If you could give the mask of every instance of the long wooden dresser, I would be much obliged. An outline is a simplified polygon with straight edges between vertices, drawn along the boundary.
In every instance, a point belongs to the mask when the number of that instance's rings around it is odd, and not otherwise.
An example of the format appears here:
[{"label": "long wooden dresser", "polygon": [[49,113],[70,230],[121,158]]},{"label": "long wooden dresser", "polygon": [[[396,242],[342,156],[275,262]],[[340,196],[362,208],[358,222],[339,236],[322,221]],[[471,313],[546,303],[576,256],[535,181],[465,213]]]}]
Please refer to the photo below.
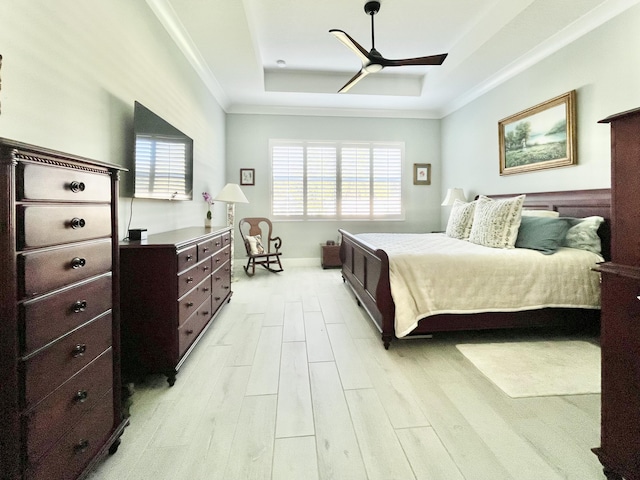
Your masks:
[{"label": "long wooden dresser", "polygon": [[600,123],[611,123],[612,165],[612,246],[611,261],[600,265],[602,281],[601,332],[602,367],[601,418],[601,446],[594,450],[603,465],[606,477],[611,480],[640,480],[640,241],[640,108],[611,116]]},{"label": "long wooden dresser", "polygon": [[0,255],[2,262],[0,329],[0,468],[2,479],[52,479],[61,480],[81,478],[108,452],[114,453],[127,422],[121,412],[119,349],[117,207],[119,167],[10,140],[0,139],[0,196]]},{"label": "long wooden dresser", "polygon": [[161,373],[167,375],[169,386],[174,384],[178,370],[223,306],[231,298],[230,227],[191,227],[148,236],[146,240],[121,242],[121,271],[123,374],[128,381],[135,381],[147,373]]}]

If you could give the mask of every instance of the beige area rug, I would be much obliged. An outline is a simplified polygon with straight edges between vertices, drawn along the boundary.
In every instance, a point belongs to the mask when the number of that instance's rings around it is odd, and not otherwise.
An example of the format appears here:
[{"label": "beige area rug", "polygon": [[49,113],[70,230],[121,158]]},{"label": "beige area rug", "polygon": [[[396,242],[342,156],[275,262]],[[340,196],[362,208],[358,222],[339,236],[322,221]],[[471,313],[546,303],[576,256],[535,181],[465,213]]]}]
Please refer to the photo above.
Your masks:
[{"label": "beige area rug", "polygon": [[600,347],[585,341],[571,340],[569,341],[542,341],[475,344],[460,344],[455,347],[488,378],[509,396],[514,398],[523,397],[600,393]]}]

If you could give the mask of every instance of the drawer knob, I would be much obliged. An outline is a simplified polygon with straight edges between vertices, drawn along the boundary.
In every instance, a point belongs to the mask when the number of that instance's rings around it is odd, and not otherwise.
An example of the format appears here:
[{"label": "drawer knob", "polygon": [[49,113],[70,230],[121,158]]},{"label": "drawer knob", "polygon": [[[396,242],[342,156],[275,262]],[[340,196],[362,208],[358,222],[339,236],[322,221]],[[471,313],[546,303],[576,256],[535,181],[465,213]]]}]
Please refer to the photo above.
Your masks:
[{"label": "drawer knob", "polygon": [[216,263],[218,263],[222,260],[220,258],[216,258],[215,262],[216,260]]},{"label": "drawer knob", "polygon": [[219,247],[221,244],[219,241],[214,244]]},{"label": "drawer knob", "polygon": [[81,218],[74,217],[70,222],[71,228],[74,229],[84,228],[86,224],[85,220]]},{"label": "drawer knob", "polygon": [[83,356],[86,351],[86,344],[78,344],[73,348],[72,353],[72,357],[77,358]]},{"label": "drawer knob", "polygon": [[74,397],[76,401],[80,402],[78,403],[83,403],[87,400],[88,396],[88,392],[85,390],[79,390]]},{"label": "drawer knob", "polygon": [[194,303],[192,302],[187,302],[186,305],[187,308],[189,308],[193,307]]},{"label": "drawer knob", "polygon": [[207,287],[203,287],[203,292],[208,292],[210,289]]},{"label": "drawer knob", "polygon": [[226,290],[228,290],[230,287],[231,286],[225,285],[222,287]]},{"label": "drawer knob", "polygon": [[203,311],[202,314],[204,316],[208,316],[209,314],[209,312],[207,311]]},{"label": "drawer knob", "polygon": [[73,181],[70,184],[70,190],[75,193],[83,192],[85,189],[85,185],[83,182]]},{"label": "drawer knob", "polygon": [[186,257],[186,261],[191,261],[193,260],[193,256],[192,254],[188,254]]},{"label": "drawer knob", "polygon": [[210,267],[208,266],[204,266],[203,269],[203,271],[206,271],[204,272],[208,271]]},{"label": "drawer knob", "polygon": [[205,252],[209,251],[209,248],[207,247],[203,247],[203,252]]},{"label": "drawer knob", "polygon": [[83,268],[86,264],[86,259],[78,257],[76,257],[71,260],[71,267],[74,269]]},{"label": "drawer knob", "polygon": [[77,453],[83,453],[88,449],[89,445],[89,441],[85,439],[79,441],[75,446],[74,444],[74,451]]},{"label": "drawer knob", "polygon": [[186,283],[192,283],[194,281],[193,277],[187,277],[186,279]]},{"label": "drawer knob", "polygon": [[219,301],[221,298],[222,297],[215,297],[215,301]]},{"label": "drawer knob", "polygon": [[189,329],[184,332],[188,335],[190,335],[194,333],[194,330],[190,329]]},{"label": "drawer knob", "polygon": [[75,313],[79,313],[85,311],[87,307],[87,301],[84,300],[80,301],[81,300],[77,301],[73,304],[73,312]]},{"label": "drawer knob", "polygon": [[222,278],[218,276],[216,276],[215,279],[215,281],[220,281]]}]

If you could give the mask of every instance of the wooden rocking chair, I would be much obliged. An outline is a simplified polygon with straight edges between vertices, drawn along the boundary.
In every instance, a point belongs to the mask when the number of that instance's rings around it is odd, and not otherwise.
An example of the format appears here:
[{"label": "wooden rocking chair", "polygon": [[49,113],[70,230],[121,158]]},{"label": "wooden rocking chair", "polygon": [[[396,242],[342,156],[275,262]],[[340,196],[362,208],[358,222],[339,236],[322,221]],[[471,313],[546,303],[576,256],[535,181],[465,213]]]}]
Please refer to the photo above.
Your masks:
[{"label": "wooden rocking chair", "polygon": [[[272,237],[272,223],[268,218],[258,217],[244,218],[239,221],[239,230],[244,243],[248,259],[246,266],[243,267],[248,276],[254,276],[256,265],[259,265],[272,272],[277,273],[283,271],[280,259],[281,252],[279,250],[282,244],[280,237]],[[274,252],[270,245],[273,243]]]}]

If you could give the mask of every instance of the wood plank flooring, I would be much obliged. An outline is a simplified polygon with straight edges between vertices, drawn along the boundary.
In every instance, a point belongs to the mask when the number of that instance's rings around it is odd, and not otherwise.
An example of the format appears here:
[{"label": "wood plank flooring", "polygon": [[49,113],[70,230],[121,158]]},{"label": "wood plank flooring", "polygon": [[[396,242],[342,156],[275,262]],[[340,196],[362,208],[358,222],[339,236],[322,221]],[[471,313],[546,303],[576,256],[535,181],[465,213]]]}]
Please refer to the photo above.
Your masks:
[{"label": "wood plank flooring", "polygon": [[342,282],[339,270],[323,270],[318,267],[292,267],[277,275],[262,270],[249,279],[241,271],[232,286],[235,294],[178,373],[176,384],[170,388],[162,375],[150,376],[134,387],[129,428],[125,430],[119,450],[99,465],[89,480],[241,480],[254,479],[277,480],[554,480],[558,479],[603,480],[600,464],[589,449],[599,445],[600,395],[540,397],[513,399],[494,386],[455,347],[456,343],[498,341],[510,338],[578,338],[596,341],[587,334],[569,334],[557,332],[470,332],[439,334],[433,338],[395,341],[386,352],[372,323],[358,307],[348,287]]}]

